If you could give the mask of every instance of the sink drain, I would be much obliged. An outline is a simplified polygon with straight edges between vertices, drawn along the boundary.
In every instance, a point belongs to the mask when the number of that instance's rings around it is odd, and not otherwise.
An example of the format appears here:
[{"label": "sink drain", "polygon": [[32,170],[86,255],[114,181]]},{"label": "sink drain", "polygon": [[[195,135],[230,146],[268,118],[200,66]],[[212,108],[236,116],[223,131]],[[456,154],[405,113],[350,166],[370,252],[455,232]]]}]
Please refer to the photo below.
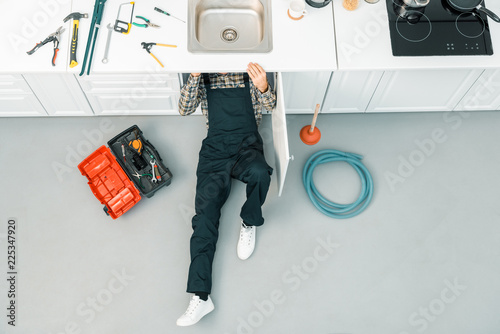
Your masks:
[{"label": "sink drain", "polygon": [[235,42],[238,38],[239,37],[237,31],[233,28],[225,28],[221,33],[221,37],[223,41],[230,43]]}]

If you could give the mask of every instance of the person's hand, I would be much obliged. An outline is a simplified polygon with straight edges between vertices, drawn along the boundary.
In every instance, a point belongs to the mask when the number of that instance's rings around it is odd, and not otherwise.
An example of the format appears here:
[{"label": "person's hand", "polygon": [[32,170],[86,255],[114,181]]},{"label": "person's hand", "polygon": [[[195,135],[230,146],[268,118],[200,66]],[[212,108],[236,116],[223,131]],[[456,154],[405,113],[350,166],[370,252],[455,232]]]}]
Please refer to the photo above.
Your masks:
[{"label": "person's hand", "polygon": [[196,77],[200,76],[202,74],[200,73],[191,73],[191,76]]},{"label": "person's hand", "polygon": [[247,72],[252,81],[257,89],[262,93],[266,92],[268,88],[268,84],[265,70],[258,64],[256,63],[249,63],[248,65]]}]

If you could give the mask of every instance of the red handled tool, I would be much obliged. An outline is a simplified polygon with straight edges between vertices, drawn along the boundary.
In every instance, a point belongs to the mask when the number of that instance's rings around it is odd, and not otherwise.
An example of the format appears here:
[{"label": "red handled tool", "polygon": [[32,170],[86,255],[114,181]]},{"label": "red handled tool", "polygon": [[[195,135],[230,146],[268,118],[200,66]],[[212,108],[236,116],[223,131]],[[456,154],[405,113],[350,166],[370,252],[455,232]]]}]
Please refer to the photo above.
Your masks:
[{"label": "red handled tool", "polygon": [[57,29],[57,31],[51,34],[44,40],[39,43],[37,43],[35,47],[31,50],[26,53],[29,55],[31,55],[41,47],[46,44],[50,42],[54,42],[54,54],[52,60],[52,65],[55,66],[55,63],[57,55],[59,50],[58,45],[59,47],[60,37],[61,35],[65,30],[62,26]]}]

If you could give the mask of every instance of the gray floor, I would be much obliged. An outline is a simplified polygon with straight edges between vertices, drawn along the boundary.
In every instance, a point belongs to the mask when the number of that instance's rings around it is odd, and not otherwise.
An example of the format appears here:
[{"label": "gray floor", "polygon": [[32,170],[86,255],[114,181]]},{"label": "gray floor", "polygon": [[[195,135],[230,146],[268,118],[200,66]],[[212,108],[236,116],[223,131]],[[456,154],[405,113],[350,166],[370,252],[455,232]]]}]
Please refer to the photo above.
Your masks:
[{"label": "gray floor", "polygon": [[[299,141],[298,132],[312,117],[289,115],[288,124],[291,152],[296,159],[291,162],[283,196],[279,199],[274,177],[264,210],[267,224],[258,230],[257,252],[244,263],[236,255],[239,210],[244,200],[244,186],[237,181],[224,208],[214,269],[213,299],[217,309],[192,328],[177,328],[174,322],[189,304],[185,288],[189,257],[190,220],[194,210],[194,194],[197,153],[205,133],[203,117],[152,117],[0,119],[1,198],[0,205],[2,252],[6,252],[6,218],[17,217],[17,268],[18,272],[17,327],[0,327],[0,333],[80,333],[84,334],[181,333],[362,333],[366,334],[463,333],[500,333],[500,203],[500,113],[477,112],[460,114],[420,114],[320,115],[318,125],[324,135],[319,144],[310,148]],[[131,124],[138,124],[161,154],[174,176],[171,186],[146,199],[116,221],[106,216],[75,165],[89,153]],[[328,147],[361,154],[375,181],[374,200],[364,213],[349,220],[335,220],[318,213],[306,196],[300,177],[305,160],[314,152]],[[329,198],[338,202],[351,202],[357,195],[360,180],[350,166],[339,163],[319,166],[315,173],[316,186]],[[274,165],[269,117],[261,128],[270,164]],[[0,265],[6,269],[6,253],[2,253]],[[6,305],[7,296],[3,291],[1,305]]]}]

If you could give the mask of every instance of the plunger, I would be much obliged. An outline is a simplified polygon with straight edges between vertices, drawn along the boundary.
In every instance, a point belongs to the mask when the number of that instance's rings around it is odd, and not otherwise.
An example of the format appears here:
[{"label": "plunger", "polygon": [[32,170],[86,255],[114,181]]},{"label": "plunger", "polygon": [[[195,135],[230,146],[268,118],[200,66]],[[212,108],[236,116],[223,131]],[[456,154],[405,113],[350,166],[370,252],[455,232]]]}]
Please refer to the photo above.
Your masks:
[{"label": "plunger", "polygon": [[319,142],[320,138],[321,138],[321,134],[320,130],[316,127],[315,126],[320,106],[321,105],[317,104],[316,107],[313,119],[311,125],[307,125],[302,128],[300,132],[300,137],[303,142],[308,145],[313,145]]}]

